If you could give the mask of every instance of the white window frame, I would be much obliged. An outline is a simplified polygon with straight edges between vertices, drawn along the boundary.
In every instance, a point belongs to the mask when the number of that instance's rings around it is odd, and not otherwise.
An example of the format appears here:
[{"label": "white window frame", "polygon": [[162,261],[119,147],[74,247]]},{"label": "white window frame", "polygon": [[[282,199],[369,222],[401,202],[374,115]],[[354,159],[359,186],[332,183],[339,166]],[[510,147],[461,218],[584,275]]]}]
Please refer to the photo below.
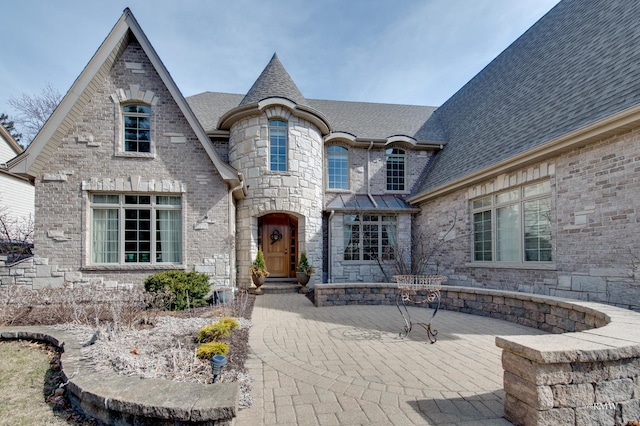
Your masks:
[{"label": "white window frame", "polygon": [[[407,152],[405,149],[396,147],[391,147],[386,149],[385,154],[385,171],[386,191],[396,193],[405,193],[407,190]],[[391,159],[401,159],[402,169],[402,175],[393,176],[393,175],[396,170],[392,168],[395,165],[400,164],[400,162],[390,162]]]},{"label": "white window frame", "polygon": [[[338,145],[331,145],[327,147],[327,189],[331,191],[349,191],[350,187],[350,150],[344,146]],[[332,186],[331,161],[337,158],[339,158],[346,161],[346,168],[345,172],[346,182],[346,186]],[[332,151],[332,148],[340,148],[340,151]]]}]

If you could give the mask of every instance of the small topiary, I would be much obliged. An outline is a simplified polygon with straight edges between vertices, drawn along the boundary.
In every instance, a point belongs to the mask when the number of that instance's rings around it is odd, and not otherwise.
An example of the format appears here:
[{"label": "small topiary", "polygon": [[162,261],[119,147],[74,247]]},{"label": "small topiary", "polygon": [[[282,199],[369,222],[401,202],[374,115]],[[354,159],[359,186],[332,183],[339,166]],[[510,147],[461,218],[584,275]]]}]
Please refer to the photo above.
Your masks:
[{"label": "small topiary", "polygon": [[145,278],[144,286],[146,291],[156,293],[161,292],[167,289],[173,293],[175,297],[168,308],[172,310],[182,310],[191,307],[197,307],[206,305],[205,296],[210,292],[209,278],[206,274],[193,271],[189,272],[173,270],[156,273]]},{"label": "small topiary", "polygon": [[229,347],[226,343],[218,342],[208,342],[200,345],[197,349],[197,357],[203,359],[209,359],[216,355],[221,355],[225,356],[228,352]]}]

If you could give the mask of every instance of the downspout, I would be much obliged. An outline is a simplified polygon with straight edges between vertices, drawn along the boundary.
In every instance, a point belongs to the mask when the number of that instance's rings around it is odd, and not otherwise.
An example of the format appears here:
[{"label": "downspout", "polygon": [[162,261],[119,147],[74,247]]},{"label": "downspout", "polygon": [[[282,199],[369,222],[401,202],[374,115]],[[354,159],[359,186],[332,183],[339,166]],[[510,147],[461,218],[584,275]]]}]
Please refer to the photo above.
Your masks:
[{"label": "downspout", "polygon": [[328,268],[328,273],[327,282],[332,283],[333,281],[331,272],[332,272],[331,264],[332,265],[331,259],[332,245],[332,235],[331,231],[332,227],[332,219],[334,215],[335,211],[331,209],[328,219],[328,248],[327,252],[328,262],[327,264]]},{"label": "downspout", "polygon": [[231,272],[230,281],[231,279],[230,286],[236,288],[238,287],[237,278],[237,267],[236,262],[237,262],[235,238],[235,219],[233,199],[233,192],[244,187],[244,182],[242,174],[238,172],[238,176],[240,183],[236,186],[230,189],[228,193],[229,204],[228,205],[228,235],[230,243],[233,241],[233,250],[230,251],[230,274]]},{"label": "downspout", "polygon": [[368,149],[367,150],[367,195],[370,200],[375,208],[379,207],[378,206],[376,202],[371,193],[370,184],[370,150],[372,149],[374,142],[370,140],[370,144]]}]

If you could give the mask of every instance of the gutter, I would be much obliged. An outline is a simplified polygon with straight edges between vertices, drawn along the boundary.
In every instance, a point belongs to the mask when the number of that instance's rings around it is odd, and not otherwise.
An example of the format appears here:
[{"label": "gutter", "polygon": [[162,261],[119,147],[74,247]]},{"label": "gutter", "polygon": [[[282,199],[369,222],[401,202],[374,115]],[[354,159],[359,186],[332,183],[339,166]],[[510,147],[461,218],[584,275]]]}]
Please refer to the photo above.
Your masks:
[{"label": "gutter", "polygon": [[373,146],[374,142],[372,139],[367,150],[367,195],[370,200],[377,210],[378,206],[374,198],[371,193],[370,186],[370,151]]}]

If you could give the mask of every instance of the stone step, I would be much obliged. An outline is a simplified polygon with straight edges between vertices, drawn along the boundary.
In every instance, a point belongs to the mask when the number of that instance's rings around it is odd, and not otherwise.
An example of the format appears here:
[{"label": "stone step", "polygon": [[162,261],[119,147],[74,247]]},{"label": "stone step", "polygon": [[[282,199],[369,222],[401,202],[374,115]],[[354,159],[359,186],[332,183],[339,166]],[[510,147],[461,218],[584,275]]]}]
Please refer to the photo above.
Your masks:
[{"label": "stone step", "polygon": [[296,280],[271,281],[267,280],[261,287],[263,294],[275,294],[294,293],[298,293],[301,287]]}]

